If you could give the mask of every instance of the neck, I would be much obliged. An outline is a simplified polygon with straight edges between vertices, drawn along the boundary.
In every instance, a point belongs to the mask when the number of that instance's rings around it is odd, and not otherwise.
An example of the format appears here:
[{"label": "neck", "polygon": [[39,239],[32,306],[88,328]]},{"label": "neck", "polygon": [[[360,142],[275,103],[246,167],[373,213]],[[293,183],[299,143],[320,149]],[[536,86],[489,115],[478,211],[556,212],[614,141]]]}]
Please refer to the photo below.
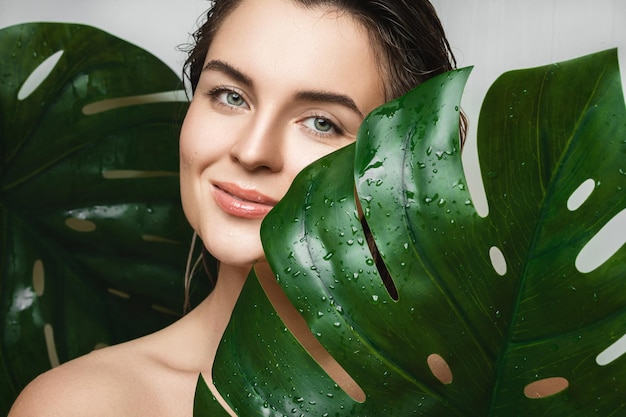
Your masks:
[{"label": "neck", "polygon": [[219,322],[225,329],[235,305],[245,283],[247,277],[251,270],[251,266],[236,266],[221,264],[218,273],[218,277],[215,288],[207,298],[200,304],[199,308],[209,307],[212,311],[209,316],[204,318],[214,323]]},{"label": "neck", "polygon": [[236,266],[221,264],[219,270],[216,285],[211,294],[187,315],[185,321],[194,324],[196,334],[205,336],[202,345],[203,361],[202,371],[209,374],[222,336],[228,324],[238,298],[251,268],[250,266]]},{"label": "neck", "polygon": [[247,278],[251,270],[251,266],[234,266],[225,264],[221,264],[218,273],[218,277],[215,288],[207,299],[214,298],[213,303],[218,304],[223,311],[228,316],[226,321],[228,321]]}]

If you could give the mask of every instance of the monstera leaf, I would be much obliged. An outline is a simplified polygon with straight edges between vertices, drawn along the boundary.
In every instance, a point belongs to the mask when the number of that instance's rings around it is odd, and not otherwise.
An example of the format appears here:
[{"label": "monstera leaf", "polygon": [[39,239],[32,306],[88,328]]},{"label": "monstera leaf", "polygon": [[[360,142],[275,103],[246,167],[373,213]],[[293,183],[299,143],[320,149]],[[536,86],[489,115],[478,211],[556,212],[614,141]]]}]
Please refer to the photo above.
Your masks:
[{"label": "monstera leaf", "polygon": [[38,23],[9,27],[0,32],[0,273],[0,393],[0,410],[6,411],[18,391],[35,376],[54,365],[90,351],[101,344],[111,344],[150,332],[173,321],[182,312],[182,279],[191,234],[180,208],[178,177],[178,132],[185,105],[170,92],[180,89],[180,79],[166,65],[139,48],[93,28],[78,25]]},{"label": "monstera leaf", "polygon": [[[307,322],[312,333],[364,391],[365,400],[348,396],[317,364],[279,319],[254,273],[250,276],[225,334],[212,372],[217,389],[239,416],[527,415],[531,416],[616,415],[623,405],[626,367],[619,341],[626,331],[626,258],[623,223],[626,204],[626,117],[615,51],[608,51],[556,65],[507,73],[495,82],[484,101],[478,132],[479,153],[490,213],[484,218],[476,214],[466,185],[458,143],[460,95],[470,70],[465,69],[435,77],[407,95],[373,111],[363,124],[356,145],[341,150],[313,164],[296,179],[288,194],[264,220],[261,233],[269,262],[282,289]],[[226,415],[200,379],[196,396],[195,415]],[[379,267],[366,242],[362,219],[368,224],[385,267]],[[619,235],[603,254],[582,262],[611,231]],[[394,283],[380,279],[387,269]]]}]

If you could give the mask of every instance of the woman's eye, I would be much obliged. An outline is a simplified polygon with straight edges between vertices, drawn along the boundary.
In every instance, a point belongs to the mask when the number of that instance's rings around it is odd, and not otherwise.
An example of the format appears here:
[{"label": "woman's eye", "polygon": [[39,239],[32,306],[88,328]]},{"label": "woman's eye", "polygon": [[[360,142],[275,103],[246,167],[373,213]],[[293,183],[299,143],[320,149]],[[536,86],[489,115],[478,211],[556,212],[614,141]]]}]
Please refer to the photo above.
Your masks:
[{"label": "woman's eye", "polygon": [[240,93],[231,89],[223,88],[216,88],[207,94],[216,102],[220,104],[235,108],[241,108],[248,109],[249,107],[242,93]]},{"label": "woman's eye", "polygon": [[229,92],[225,92],[223,93],[225,102],[230,105],[237,107],[241,107],[246,104],[244,99],[243,98],[240,94],[236,92],[231,91]]},{"label": "woman's eye", "polygon": [[315,128],[320,131],[325,132],[327,132],[333,129],[333,125],[327,120],[322,118],[315,118],[314,123]]},{"label": "woman's eye", "polygon": [[326,135],[339,134],[340,130],[335,124],[328,119],[324,117],[314,116],[306,119],[302,122],[304,126],[318,134]]}]

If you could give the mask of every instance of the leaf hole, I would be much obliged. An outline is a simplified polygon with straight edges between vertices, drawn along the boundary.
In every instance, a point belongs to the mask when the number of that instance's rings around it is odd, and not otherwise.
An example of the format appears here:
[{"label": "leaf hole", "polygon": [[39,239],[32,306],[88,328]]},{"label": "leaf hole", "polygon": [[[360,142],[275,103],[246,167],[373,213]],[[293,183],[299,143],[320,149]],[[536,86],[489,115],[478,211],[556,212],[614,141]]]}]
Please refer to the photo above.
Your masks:
[{"label": "leaf hole", "polygon": [[182,243],[181,242],[163,237],[153,235],[149,235],[145,234],[141,236],[142,240],[147,241],[145,242],[159,243],[172,244],[179,245]]},{"label": "leaf hole", "polygon": [[507,264],[504,255],[500,249],[494,246],[489,249],[489,254],[492,265],[494,269],[498,275],[502,276],[506,275],[507,271]]},{"label": "leaf hole", "polygon": [[69,218],[65,220],[65,225],[72,230],[83,233],[93,232],[97,228],[95,223],[91,221],[83,219],[73,218]]},{"label": "leaf hole", "polygon": [[364,216],[361,219],[361,223],[366,239],[367,244],[378,272],[389,295],[394,301],[398,301],[399,297],[397,288],[382,258],[374,240],[373,236]]},{"label": "leaf hole", "polygon": [[130,295],[128,293],[118,290],[112,288],[108,288],[107,291],[111,294],[117,297],[124,299],[130,299]]},{"label": "leaf hole", "polygon": [[187,102],[188,100],[187,96],[184,90],[178,90],[172,91],[140,95],[114,98],[99,101],[85,105],[82,110],[83,114],[88,116],[116,109],[133,106],[147,104],[170,102]]},{"label": "leaf hole", "polygon": [[64,52],[62,49],[53,54],[45,60],[30,74],[22,85],[17,95],[18,100],[22,101],[29,97],[49,76],[55,68]]},{"label": "leaf hole", "polygon": [[356,402],[363,403],[366,399],[366,394],[358,384],[324,347],[313,334],[306,321],[291,302],[277,282],[271,270],[267,264],[260,265],[256,264],[255,269],[256,275],[263,289],[278,315],[295,338],[335,383]]},{"label": "leaf hole", "polygon": [[155,304],[151,306],[152,310],[156,311],[160,313],[176,317],[181,317],[181,313],[178,312],[161,305]]},{"label": "leaf hole", "polygon": [[49,324],[45,324],[44,329],[44,336],[50,364],[52,368],[56,367],[60,365],[60,361],[58,355],[56,345],[54,338],[54,332],[53,327]]},{"label": "leaf hole", "polygon": [[148,178],[173,177],[178,177],[180,173],[172,171],[155,171],[133,170],[109,170],[101,172],[104,179],[113,180],[131,179]]},{"label": "leaf hole", "polygon": [[432,373],[439,381],[445,385],[450,385],[453,381],[453,375],[451,370],[448,364],[443,357],[437,354],[430,354],[427,359],[427,363]]},{"label": "leaf hole", "polygon": [[625,353],[626,353],[626,334],[619,339],[608,347],[603,351],[596,357],[596,363],[601,366],[605,366],[611,363],[617,359]]},{"label": "leaf hole", "polygon": [[572,193],[567,202],[567,208],[571,211],[575,211],[582,206],[583,203],[590,197],[593,192],[595,188],[595,181],[592,179],[587,179]]},{"label": "leaf hole", "polygon": [[32,275],[33,287],[36,294],[40,297],[44,294],[45,286],[45,274],[43,262],[39,259],[34,262]]},{"label": "leaf hole", "polygon": [[588,273],[593,271],[610,259],[626,242],[626,209],[624,209],[605,224],[597,234],[591,238],[589,242],[582,248],[575,260],[575,265],[578,270],[583,273]]},{"label": "leaf hole", "polygon": [[569,387],[569,382],[567,379],[560,377],[552,377],[536,381],[529,384],[524,388],[524,395],[530,399],[539,399],[549,397],[559,393],[563,391]]}]

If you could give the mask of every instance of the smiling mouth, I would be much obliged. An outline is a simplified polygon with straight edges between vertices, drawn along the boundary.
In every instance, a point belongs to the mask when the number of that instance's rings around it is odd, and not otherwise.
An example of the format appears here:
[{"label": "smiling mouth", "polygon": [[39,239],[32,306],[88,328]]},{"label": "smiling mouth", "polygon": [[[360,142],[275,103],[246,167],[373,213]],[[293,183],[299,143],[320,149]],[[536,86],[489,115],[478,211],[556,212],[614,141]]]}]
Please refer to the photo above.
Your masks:
[{"label": "smiling mouth", "polygon": [[217,204],[223,211],[232,216],[249,219],[256,219],[264,217],[275,205],[277,201],[256,191],[242,188],[234,184],[224,184],[214,183],[212,189],[215,200]]}]

